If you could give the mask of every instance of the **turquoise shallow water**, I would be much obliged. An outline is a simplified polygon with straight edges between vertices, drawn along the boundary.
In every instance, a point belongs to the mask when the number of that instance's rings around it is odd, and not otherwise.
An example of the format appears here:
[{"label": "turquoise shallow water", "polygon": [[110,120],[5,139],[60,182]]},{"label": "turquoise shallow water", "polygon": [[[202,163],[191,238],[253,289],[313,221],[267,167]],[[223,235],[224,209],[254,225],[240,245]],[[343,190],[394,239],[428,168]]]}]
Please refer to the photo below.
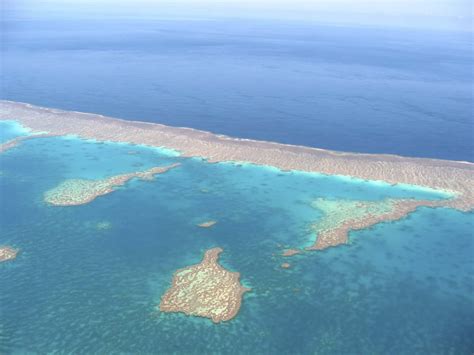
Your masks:
[{"label": "turquoise shallow water", "polygon": [[[145,147],[87,141],[70,138],[42,138],[28,141],[0,156],[1,229],[0,243],[20,248],[21,252],[14,262],[0,264],[1,286],[0,353],[210,353],[390,353],[471,353],[474,346],[473,258],[473,213],[462,213],[454,210],[423,208],[401,221],[381,224],[367,230],[352,233],[350,245],[284,259],[279,255],[284,247],[298,247],[310,244],[314,238],[308,227],[322,216],[309,205],[317,197],[374,200],[390,197],[441,198],[439,194],[414,188],[296,172],[282,172],[272,168],[230,163],[209,164],[199,159],[184,159],[170,152]],[[215,246],[223,247],[222,262],[225,267],[241,272],[242,282],[253,290],[246,294],[239,315],[230,322],[215,325],[209,320],[159,312],[155,308],[177,269],[200,261],[203,251]],[[46,206],[42,200],[44,192],[68,178],[98,178],[177,162],[183,164],[150,182],[133,180],[124,187],[87,205],[66,208]],[[211,219],[219,221],[212,229],[199,229],[195,224]],[[110,222],[111,229],[97,230],[98,222]],[[293,268],[284,271],[279,264],[288,260]]]},{"label": "turquoise shallow water", "polygon": [[14,121],[3,121],[1,122],[0,123],[0,143],[3,143],[16,137],[26,135],[29,133],[29,130],[24,127],[16,122]]}]

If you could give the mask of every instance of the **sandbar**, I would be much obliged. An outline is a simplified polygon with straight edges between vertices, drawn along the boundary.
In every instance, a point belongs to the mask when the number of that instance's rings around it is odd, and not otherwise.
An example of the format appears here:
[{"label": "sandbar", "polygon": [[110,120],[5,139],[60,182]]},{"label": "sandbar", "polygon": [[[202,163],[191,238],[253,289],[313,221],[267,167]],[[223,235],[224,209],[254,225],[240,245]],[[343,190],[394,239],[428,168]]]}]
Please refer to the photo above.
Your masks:
[{"label": "sandbar", "polygon": [[159,307],[160,311],[165,312],[179,312],[188,315],[209,318],[215,323],[227,321],[233,318],[237,315],[241,305],[243,294],[251,289],[243,287],[240,283],[240,274],[237,272],[231,272],[223,268],[218,262],[219,255],[223,250],[220,248],[214,248],[206,251],[202,260],[199,264],[194,265],[177,270],[174,274],[171,288],[168,289],[162,297]]}]

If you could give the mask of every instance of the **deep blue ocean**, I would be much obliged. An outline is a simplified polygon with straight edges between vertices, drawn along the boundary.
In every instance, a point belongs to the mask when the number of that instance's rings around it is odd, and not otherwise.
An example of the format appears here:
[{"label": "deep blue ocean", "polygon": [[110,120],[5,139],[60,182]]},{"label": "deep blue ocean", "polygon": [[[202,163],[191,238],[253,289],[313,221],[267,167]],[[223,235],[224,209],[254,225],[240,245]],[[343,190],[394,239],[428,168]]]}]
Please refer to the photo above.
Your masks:
[{"label": "deep blue ocean", "polygon": [[[228,163],[210,164],[200,159],[183,159],[177,152],[140,146],[80,140],[74,137],[31,139],[0,155],[0,244],[21,249],[16,260],[0,264],[0,354],[363,354],[472,354],[474,350],[474,214],[443,208],[421,208],[402,220],[350,233],[350,244],[283,259],[282,250],[310,246],[316,239],[311,227],[323,214],[311,205],[317,198],[379,201],[388,198],[438,199],[447,196],[417,187],[298,172],[283,172],[271,167]],[[459,32],[336,26],[277,21],[102,18],[47,18],[4,11],[1,18],[0,98],[46,106],[201,129],[233,136],[357,152],[386,153],[473,161],[472,35]],[[176,270],[200,262],[205,249],[223,247],[221,262],[227,269],[240,272],[242,283],[253,290],[245,294],[239,314],[231,321],[216,325],[207,319],[160,312],[156,309]],[[134,180],[89,204],[73,207],[52,207],[43,202],[44,193],[69,178],[98,179],[176,162],[182,165],[149,181]],[[10,121],[0,123],[0,142],[29,133]],[[214,219],[218,224],[207,230],[195,224]],[[287,271],[280,266],[284,261],[292,264]]]},{"label": "deep blue ocean", "polygon": [[194,20],[134,18],[95,15],[92,19],[69,16],[49,18],[38,15],[5,11],[2,16],[1,83],[0,98],[71,110],[92,112],[129,119],[158,122],[170,125],[191,127],[234,136],[347,151],[396,154],[457,160],[474,161],[474,140],[472,80],[473,42],[472,33],[321,25],[309,23],[261,20]]}]

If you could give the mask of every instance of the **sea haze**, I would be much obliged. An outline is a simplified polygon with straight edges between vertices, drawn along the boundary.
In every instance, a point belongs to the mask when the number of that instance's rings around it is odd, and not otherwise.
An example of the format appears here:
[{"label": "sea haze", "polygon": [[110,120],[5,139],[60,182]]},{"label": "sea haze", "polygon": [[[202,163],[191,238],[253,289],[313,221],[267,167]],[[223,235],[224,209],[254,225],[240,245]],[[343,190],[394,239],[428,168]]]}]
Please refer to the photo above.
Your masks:
[{"label": "sea haze", "polygon": [[93,112],[128,119],[158,122],[175,126],[186,126],[234,136],[347,151],[383,153],[473,161],[472,37],[470,33],[449,31],[432,31],[333,26],[284,21],[206,20],[98,18],[94,20],[48,20],[5,12],[2,24],[2,41],[1,98],[70,110]]}]

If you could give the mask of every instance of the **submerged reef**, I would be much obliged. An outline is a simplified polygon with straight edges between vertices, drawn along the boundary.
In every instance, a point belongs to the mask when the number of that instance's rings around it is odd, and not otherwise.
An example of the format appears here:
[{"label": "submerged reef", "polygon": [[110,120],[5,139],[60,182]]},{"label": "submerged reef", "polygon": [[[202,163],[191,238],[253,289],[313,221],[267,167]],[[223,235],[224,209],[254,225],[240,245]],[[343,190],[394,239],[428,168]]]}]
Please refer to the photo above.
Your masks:
[{"label": "submerged reef", "polygon": [[445,200],[423,200],[401,199],[388,199],[380,201],[335,200],[329,200],[320,198],[313,202],[312,206],[320,210],[323,214],[323,218],[312,226],[317,236],[315,243],[306,250],[322,250],[329,247],[347,243],[348,241],[348,235],[350,231],[364,229],[381,222],[394,221],[403,218],[418,208],[423,206],[430,207],[444,206]]},{"label": "submerged reef", "polygon": [[235,317],[239,311],[244,293],[251,290],[240,285],[240,274],[237,272],[231,272],[223,268],[218,262],[219,255],[223,250],[220,248],[214,248],[206,251],[201,263],[192,266],[177,270],[174,275],[171,288],[162,296],[159,308],[161,312],[179,312],[194,316],[209,318],[215,323],[229,320]]},{"label": "submerged reef", "polygon": [[15,259],[19,251],[20,250],[7,246],[0,246],[0,262],[3,262]]},{"label": "submerged reef", "polygon": [[96,224],[96,229],[99,230],[107,230],[112,228],[112,223],[108,221],[101,221]]},{"label": "submerged reef", "polygon": [[295,249],[287,249],[283,251],[282,256],[287,257],[288,257],[302,253],[301,252],[301,250]]},{"label": "submerged reef", "polygon": [[70,179],[66,180],[54,188],[48,191],[44,195],[44,201],[55,206],[72,206],[85,204],[90,202],[100,196],[113,192],[115,188],[123,185],[130,180],[134,178],[138,178],[144,180],[152,180],[156,174],[162,174],[179,165],[178,163],[162,167],[154,167],[146,171],[129,173],[115,176],[100,180],[74,179]]}]

